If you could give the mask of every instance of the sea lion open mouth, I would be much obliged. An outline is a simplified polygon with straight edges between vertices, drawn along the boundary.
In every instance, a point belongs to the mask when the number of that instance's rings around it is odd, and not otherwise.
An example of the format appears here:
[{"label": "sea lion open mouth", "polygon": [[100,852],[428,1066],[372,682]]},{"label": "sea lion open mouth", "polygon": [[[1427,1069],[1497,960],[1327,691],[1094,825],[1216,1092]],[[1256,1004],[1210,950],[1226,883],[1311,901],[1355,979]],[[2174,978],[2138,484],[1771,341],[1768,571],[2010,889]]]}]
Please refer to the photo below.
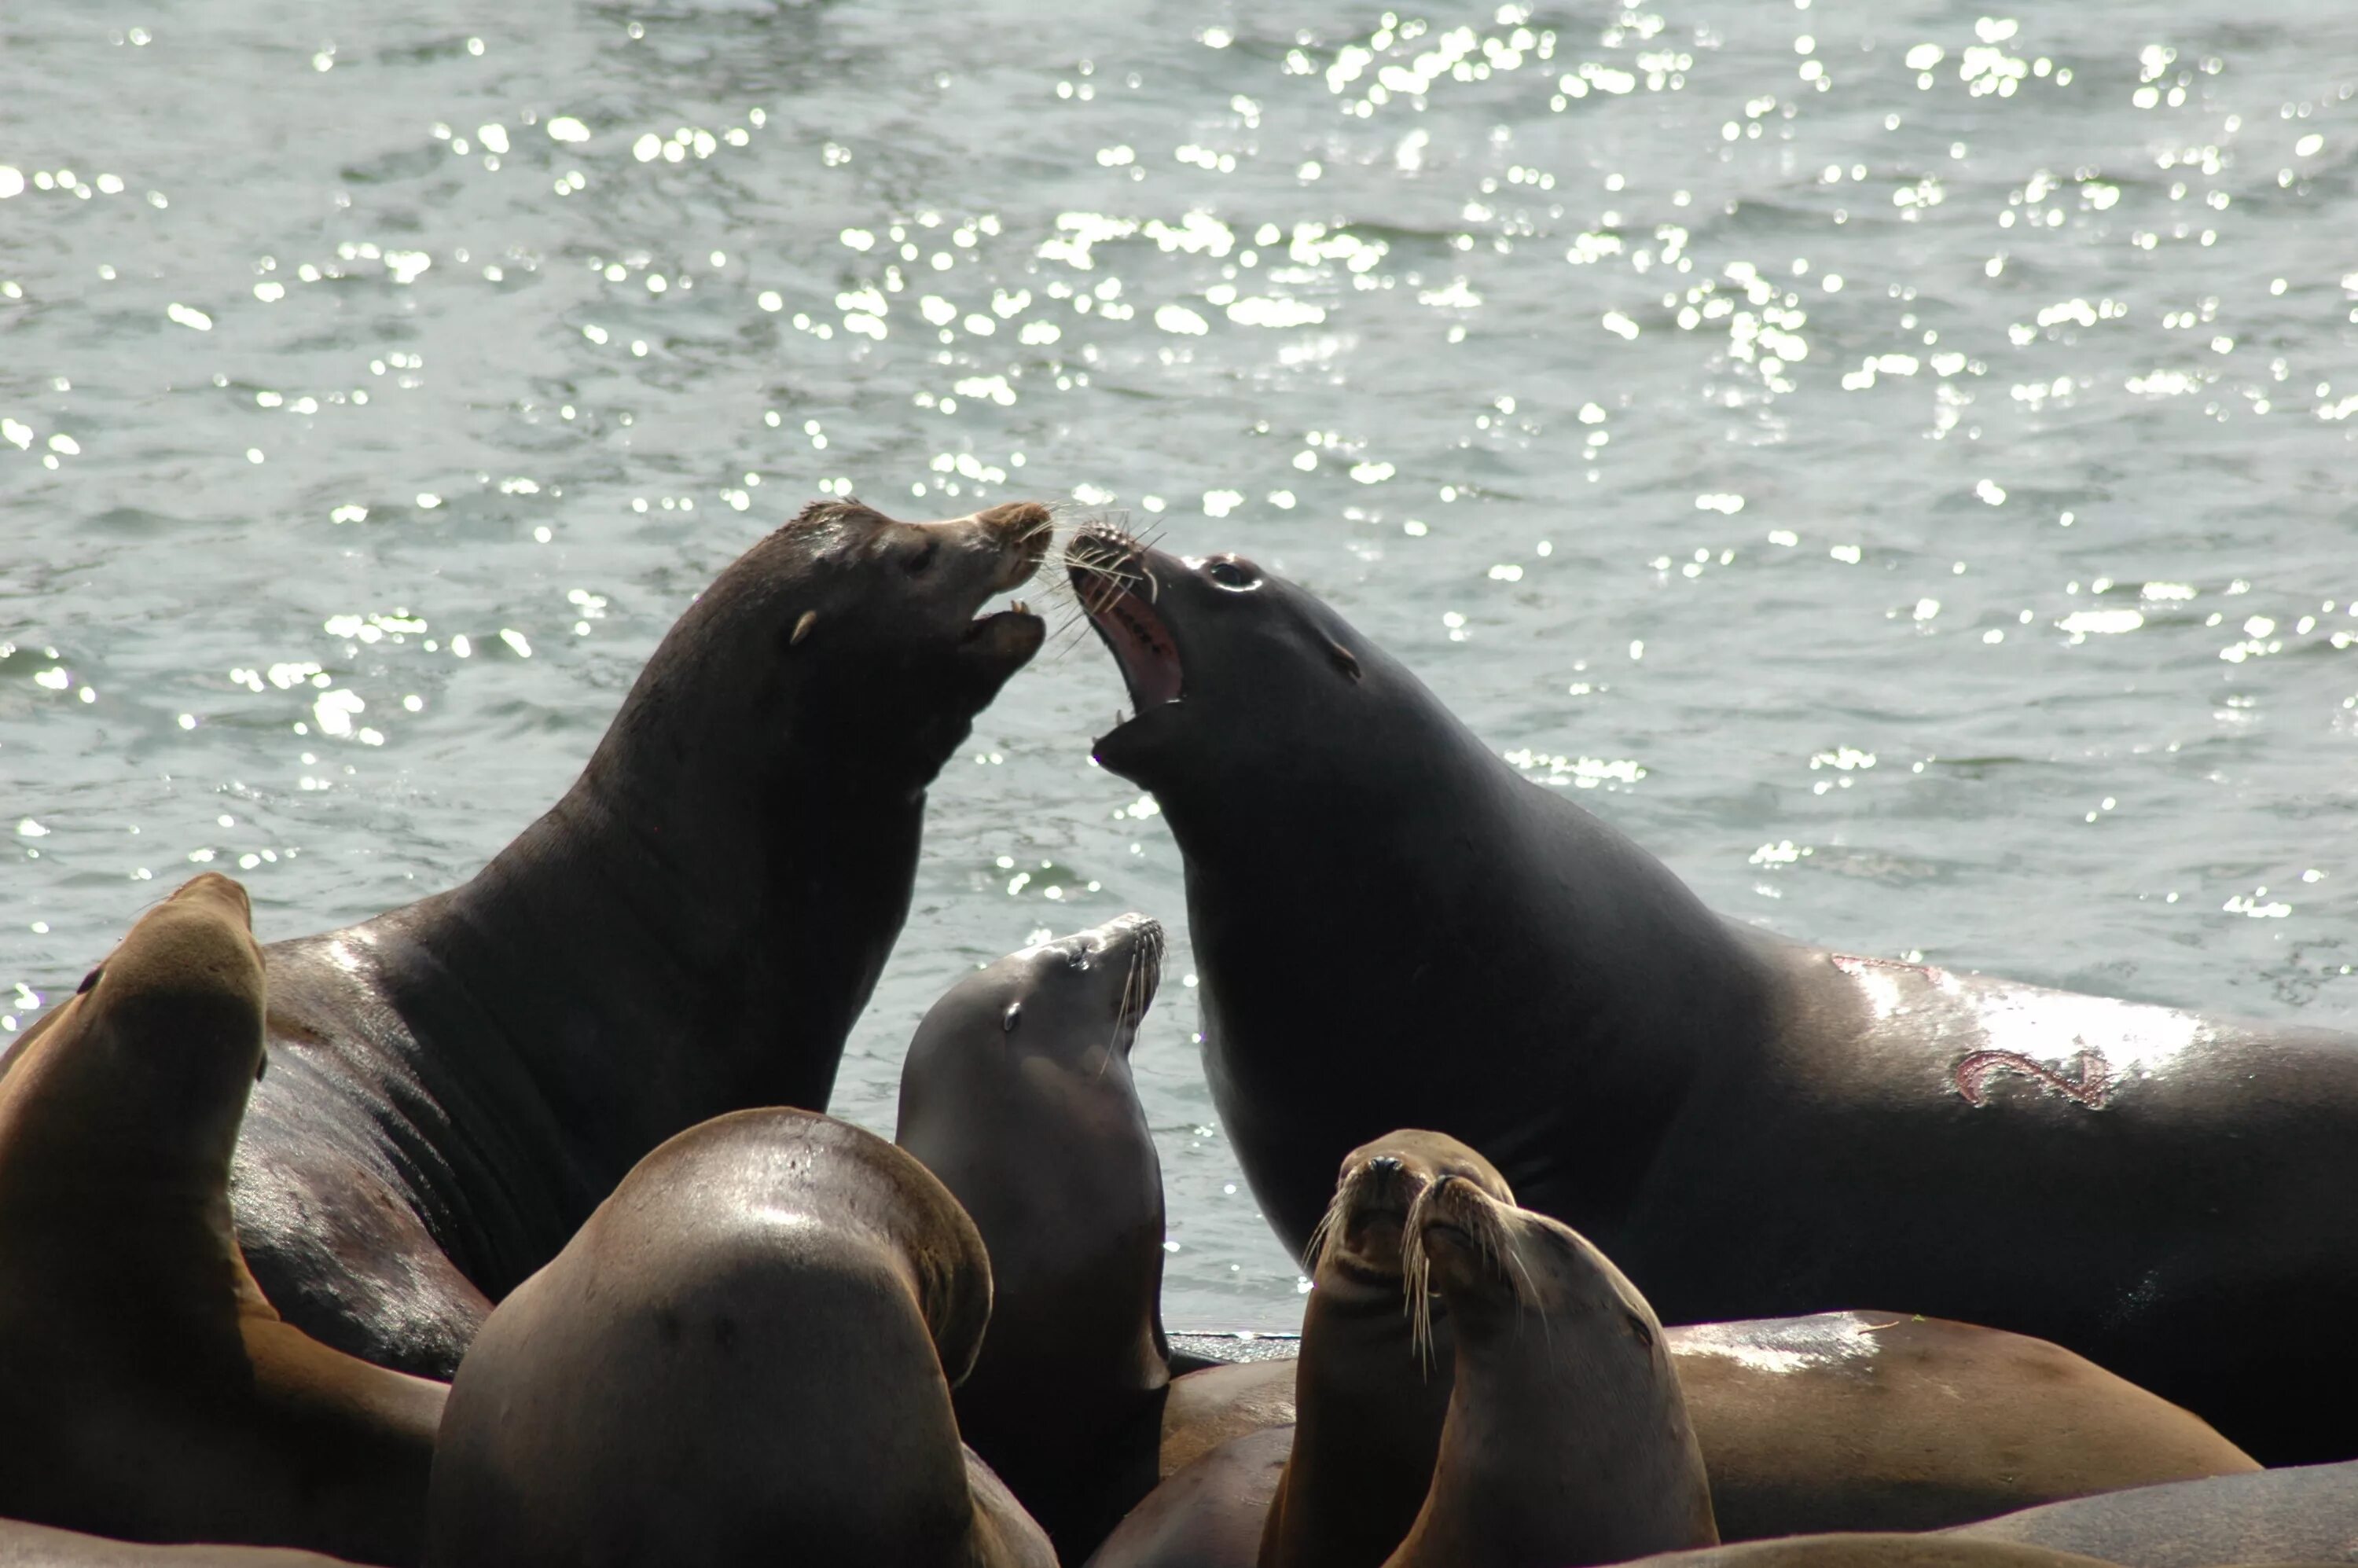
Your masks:
[{"label": "sea lion open mouth", "polygon": [[1176,643],[1154,605],[1161,589],[1137,542],[1110,528],[1094,527],[1076,535],[1065,548],[1067,572],[1091,622],[1112,652],[1138,711],[1179,701],[1184,694],[1184,674]]}]

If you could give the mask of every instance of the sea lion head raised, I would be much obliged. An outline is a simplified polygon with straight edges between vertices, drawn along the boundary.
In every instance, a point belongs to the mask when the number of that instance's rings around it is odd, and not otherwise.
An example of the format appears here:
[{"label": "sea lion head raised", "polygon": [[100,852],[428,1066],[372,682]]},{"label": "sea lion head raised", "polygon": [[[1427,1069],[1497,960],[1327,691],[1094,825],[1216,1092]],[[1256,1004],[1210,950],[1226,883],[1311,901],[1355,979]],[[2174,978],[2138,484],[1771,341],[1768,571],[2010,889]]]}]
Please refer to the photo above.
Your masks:
[{"label": "sea lion head raised", "polygon": [[37,1024],[13,1051],[5,1072],[29,1119],[36,1105],[70,1104],[72,1114],[38,1118],[59,1125],[24,1127],[20,1132],[35,1142],[73,1138],[103,1140],[114,1126],[139,1129],[137,1136],[108,1155],[114,1161],[187,1160],[225,1171],[252,1085],[264,1070],[265,983],[262,951],[253,935],[246,890],[228,877],[208,871],[191,880],[144,914],[110,955],[85,976],[76,993]]},{"label": "sea lion head raised", "polygon": [[[998,1042],[1010,1057],[1043,1057],[1094,1079],[1106,1072],[1110,1055],[1127,1058],[1140,1023],[1157,992],[1165,942],[1163,927],[1152,917],[1131,912],[1095,927],[1015,951],[962,979],[930,1010],[911,1044],[911,1060],[919,1064],[947,1049],[973,1050],[971,1022],[985,1012],[995,1020]],[[904,1095],[925,1076],[904,1070]]]},{"label": "sea lion head raised", "polygon": [[1512,1325],[1522,1314],[1612,1323],[1638,1363],[1658,1367],[1665,1363],[1660,1324],[1640,1292],[1600,1250],[1567,1225],[1496,1197],[1474,1178],[1444,1173],[1420,1193],[1409,1216],[1402,1260],[1413,1291],[1435,1290],[1445,1299],[1465,1333]]},{"label": "sea lion head raised", "polygon": [[1044,624],[1023,605],[978,616],[986,600],[1029,579],[1045,553],[1052,518],[1042,504],[1011,502],[945,522],[900,523],[853,499],[815,502],[728,566],[676,624],[650,661],[591,764],[591,775],[667,773],[638,783],[668,793],[680,774],[772,793],[798,759],[821,759],[829,772],[865,789],[920,792],[968,732],[974,717],[1042,644]]},{"label": "sea lion head raised", "polygon": [[[1382,731],[1336,718],[1397,684],[1401,671],[1317,598],[1234,553],[1199,558],[1170,556],[1101,524],[1084,528],[1065,546],[1066,570],[1092,622],[1117,659],[1137,713],[1096,741],[1095,755],[1101,765],[1157,793],[1195,786],[1217,791],[1219,780],[1249,776],[1261,789],[1300,772],[1298,750],[1312,734],[1327,753],[1363,737],[1376,762]],[[1329,781],[1352,764],[1332,757],[1318,776]]]},{"label": "sea lion head raised", "polygon": [[1321,1290],[1397,1298],[1405,1273],[1404,1245],[1411,1209],[1426,1190],[1444,1176],[1464,1180],[1503,1204],[1513,1205],[1514,1194],[1496,1168],[1472,1149],[1446,1134],[1419,1130],[1400,1130],[1361,1146],[1344,1158],[1333,1199],[1309,1242],[1304,1261]]}]

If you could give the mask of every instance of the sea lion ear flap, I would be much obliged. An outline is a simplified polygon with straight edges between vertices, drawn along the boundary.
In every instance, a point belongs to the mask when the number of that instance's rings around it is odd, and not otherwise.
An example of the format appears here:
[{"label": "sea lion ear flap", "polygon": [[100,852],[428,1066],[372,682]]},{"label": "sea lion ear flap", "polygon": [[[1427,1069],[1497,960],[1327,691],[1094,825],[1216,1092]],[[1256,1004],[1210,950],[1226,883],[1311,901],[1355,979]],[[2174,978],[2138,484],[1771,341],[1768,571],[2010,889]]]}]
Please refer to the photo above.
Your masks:
[{"label": "sea lion ear flap", "polygon": [[1362,679],[1361,666],[1354,654],[1338,643],[1330,638],[1326,641],[1328,653],[1336,668],[1347,678],[1356,683]]}]

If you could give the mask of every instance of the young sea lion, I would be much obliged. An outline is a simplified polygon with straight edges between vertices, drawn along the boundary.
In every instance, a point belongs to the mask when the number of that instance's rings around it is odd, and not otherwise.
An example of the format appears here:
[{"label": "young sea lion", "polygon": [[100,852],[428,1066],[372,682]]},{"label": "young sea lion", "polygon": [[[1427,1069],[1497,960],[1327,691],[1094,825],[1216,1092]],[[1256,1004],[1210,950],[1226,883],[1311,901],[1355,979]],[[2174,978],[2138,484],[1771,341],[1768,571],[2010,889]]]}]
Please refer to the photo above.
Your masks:
[{"label": "young sea lion", "polygon": [[787,1561],[859,1568],[1055,1568],[1047,1538],[959,1439],[949,1389],[972,1365],[990,1313],[990,1271],[979,1235],[951,1195],[910,1155],[871,1133],[825,1117],[786,1108],[725,1115],[676,1136],[641,1162],[562,1252],[496,1308],[460,1368],[433,1465],[428,1563],[436,1568],[579,1568],[583,1564],[739,1568]]},{"label": "young sea lion", "polygon": [[959,1430],[1049,1533],[1062,1560],[1077,1564],[1155,1484],[1168,1353],[1158,1311],[1163,1257],[1163,1198],[1158,1158],[1130,1075],[1128,1054],[1157,987],[1164,936],[1160,924],[1133,913],[1079,934],[1024,948],[962,979],[930,1009],[912,1042],[902,1076],[896,1140],[940,1179],[971,1216],[990,1253],[994,1292],[990,1324],[971,1373],[955,1393]]},{"label": "young sea lion", "polygon": [[2358,1044],[2349,1035],[2214,1018],[1799,946],[1714,915],[1659,861],[1567,797],[1523,779],[1401,665],[1309,593],[1235,555],[1184,559],[1092,528],[1066,549],[1072,579],[1120,667],[1138,713],[1096,742],[1104,767],[1154,794],[1184,858],[1209,1087],[1257,1197],[1290,1245],[1306,1242],[1346,1151],[1403,1122],[1439,1127],[1493,1158],[1526,1205],[1572,1223],[1625,1265],[1672,1322],[1725,1321],[1877,1301],[2054,1340],[2199,1413],[2266,1461],[2346,1457],[2356,1444],[2341,1413],[2358,1404]]},{"label": "young sea lion", "polygon": [[0,1514],[77,1530],[150,1541],[213,1541],[308,1547],[373,1563],[414,1564],[423,1543],[423,1501],[445,1389],[330,1350],[279,1319],[245,1268],[232,1227],[226,1182],[241,1118],[265,1059],[265,972],[244,889],[227,877],[205,872],[146,912],[103,963],[16,1046],[0,1078]]}]

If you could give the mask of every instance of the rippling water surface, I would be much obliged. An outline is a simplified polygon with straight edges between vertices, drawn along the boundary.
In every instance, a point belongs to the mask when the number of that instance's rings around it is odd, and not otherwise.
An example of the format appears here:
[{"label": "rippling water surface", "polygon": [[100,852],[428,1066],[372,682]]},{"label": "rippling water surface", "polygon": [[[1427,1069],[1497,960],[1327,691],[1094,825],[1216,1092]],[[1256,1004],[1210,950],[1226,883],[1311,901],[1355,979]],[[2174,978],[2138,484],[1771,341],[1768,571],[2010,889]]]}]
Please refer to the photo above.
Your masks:
[{"label": "rippling water surface", "polygon": [[[568,784],[652,644],[709,574],[815,494],[851,492],[912,518],[1028,496],[1127,516],[1182,550],[1238,549],[1311,585],[1412,663],[1504,754],[1635,834],[1724,909],[1801,937],[2082,989],[2266,1017],[2358,1024],[2358,9],[2330,3],[2213,8],[2108,0],[2016,16],[1919,0],[1555,5],[708,4],[373,7],[242,0],[203,7],[24,0],[0,32],[0,785],[11,869],[0,885],[0,1030],[20,1029],[157,894],[202,864],[242,876],[268,939],[327,928],[464,878]],[[1288,1326],[1298,1274],[1254,1214],[1200,1080],[1178,859],[1153,806],[1086,759],[1123,696],[1110,660],[1076,631],[1013,683],[936,788],[913,916],[843,1067],[836,1109],[889,1130],[902,1048],[918,1015],[964,968],[1133,907],[1173,923],[1175,953],[1136,1057],[1171,1186],[1173,1323]]]}]

